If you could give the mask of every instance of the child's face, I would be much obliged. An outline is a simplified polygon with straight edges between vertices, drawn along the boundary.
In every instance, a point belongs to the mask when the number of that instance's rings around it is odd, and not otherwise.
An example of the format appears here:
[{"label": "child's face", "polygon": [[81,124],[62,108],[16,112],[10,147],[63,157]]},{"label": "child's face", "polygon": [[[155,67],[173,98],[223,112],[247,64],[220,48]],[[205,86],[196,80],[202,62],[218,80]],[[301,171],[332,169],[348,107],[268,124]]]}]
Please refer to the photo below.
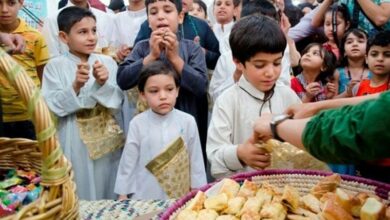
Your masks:
[{"label": "child's face", "polygon": [[366,57],[366,61],[370,71],[374,74],[379,75],[386,74],[390,74],[390,44],[385,47],[377,46],[375,45],[370,48],[368,53]]},{"label": "child's face", "polygon": [[173,76],[169,75],[161,74],[157,74],[159,75],[154,75],[148,78],[145,84],[144,91],[140,93],[142,98],[146,101],[149,107],[155,112],[161,115],[164,115],[170,112],[174,108],[178,94],[179,89],[176,87],[175,82]]},{"label": "child's face", "polygon": [[367,39],[364,37],[365,38],[360,38],[355,35],[352,33],[348,35],[344,44],[345,55],[349,58],[361,58],[365,56],[366,50]]},{"label": "child's face", "polygon": [[96,22],[93,18],[89,17],[84,17],[83,19],[73,25],[69,33],[67,33],[60,31],[60,37],[62,41],[68,45],[70,52],[79,57],[83,58],[87,57],[94,52],[97,42],[96,26]]},{"label": "child's face", "polygon": [[234,14],[234,10],[235,8],[233,4],[233,0],[215,0],[214,6],[214,10],[213,12],[216,19],[219,24],[226,24],[232,21],[233,19]]},{"label": "child's face", "polygon": [[305,70],[305,69],[310,70],[316,70],[320,71],[323,65],[324,60],[322,55],[321,52],[321,48],[318,46],[312,46],[307,52],[302,55],[300,62],[301,67]]},{"label": "child's face", "polygon": [[244,65],[238,61],[239,60],[234,59],[237,69],[243,72],[244,77],[257,89],[262,92],[266,92],[272,89],[280,75],[281,71],[281,67],[282,53],[267,53],[259,52],[248,61],[246,61]]},{"label": "child's face", "polygon": [[153,32],[154,31],[160,28],[166,28],[168,27],[172,32],[176,33],[177,31],[178,25],[179,23],[182,19],[182,13],[179,15],[177,10],[175,4],[168,0],[159,0],[157,1],[149,4],[148,7],[148,20],[151,28]]},{"label": "child's face", "polygon": [[18,13],[21,8],[23,4],[23,0],[0,0],[0,25],[11,25],[18,21],[17,20]]},{"label": "child's face", "polygon": [[[324,25],[324,32],[329,41],[334,42],[335,42],[335,38],[334,40],[332,29],[333,31],[332,24],[332,12],[328,12],[325,14]],[[337,36],[338,40],[340,40],[344,34],[349,25],[346,23],[345,19],[342,18],[339,12],[337,13],[336,26]]]},{"label": "child's face", "polygon": [[193,3],[192,11],[191,9],[189,12],[189,14],[193,16],[197,17],[201,19],[206,19],[206,14],[202,7],[197,3]]}]

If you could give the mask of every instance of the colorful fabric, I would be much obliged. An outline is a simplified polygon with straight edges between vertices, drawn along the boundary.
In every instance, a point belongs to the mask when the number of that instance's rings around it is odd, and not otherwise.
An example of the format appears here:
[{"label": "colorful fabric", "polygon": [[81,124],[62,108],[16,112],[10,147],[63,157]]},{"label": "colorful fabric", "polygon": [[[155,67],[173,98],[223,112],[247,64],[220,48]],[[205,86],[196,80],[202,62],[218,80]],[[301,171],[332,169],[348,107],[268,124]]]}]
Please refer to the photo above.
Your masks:
[{"label": "colorful fabric", "polygon": [[[23,19],[19,19],[20,22],[19,25],[12,33],[22,35],[25,40],[26,45],[25,52],[22,54],[13,55],[12,57],[24,68],[27,73],[31,78],[36,86],[40,87],[41,83],[37,72],[37,67],[44,65],[48,62],[49,57],[48,50],[47,46],[43,37],[38,31],[27,24]],[[22,100],[15,89],[6,81],[1,81],[0,83],[1,87],[0,90],[3,112],[3,121],[6,122],[24,121],[30,119],[28,115],[26,106],[24,105]]]},{"label": "colorful fabric", "polygon": [[[358,24],[358,28],[365,30],[369,35],[370,36],[377,32],[378,31],[372,23],[364,14],[361,10],[359,13]],[[355,0],[341,0],[339,1],[340,5],[342,3],[346,5],[350,15],[351,15],[351,19],[352,19],[354,7],[355,7]],[[379,5],[383,3],[390,3],[390,0],[369,0],[371,1],[377,5]],[[390,30],[390,19],[385,25],[380,28],[383,28],[385,30]]]},{"label": "colorful fabric", "polygon": [[[308,84],[306,80],[304,78],[303,74],[298,74],[296,77],[291,79],[291,87],[296,93],[299,97],[301,99],[303,98],[306,93],[306,89],[305,89]],[[315,102],[319,101],[326,100],[326,91],[325,86],[321,83],[323,82],[318,81],[319,85],[320,83],[321,90],[311,101],[311,102]]]},{"label": "colorful fabric", "polygon": [[389,90],[389,82],[387,82],[384,84],[377,87],[373,87],[370,85],[370,81],[369,79],[365,79],[360,82],[359,85],[357,92],[355,95],[356,96],[360,96],[372,94],[379,93]]}]

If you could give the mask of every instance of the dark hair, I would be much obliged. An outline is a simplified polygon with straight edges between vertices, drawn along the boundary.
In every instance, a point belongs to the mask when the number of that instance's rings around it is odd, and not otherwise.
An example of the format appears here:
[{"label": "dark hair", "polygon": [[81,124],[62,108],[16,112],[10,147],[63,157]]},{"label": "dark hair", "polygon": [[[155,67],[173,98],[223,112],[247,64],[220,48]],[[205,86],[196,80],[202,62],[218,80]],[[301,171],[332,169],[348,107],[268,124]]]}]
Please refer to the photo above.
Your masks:
[{"label": "dark hair", "polygon": [[230,34],[229,41],[231,48],[233,57],[239,60],[243,64],[258,53],[261,52],[276,54],[274,53],[283,53],[286,47],[286,38],[283,32],[276,21],[268,17],[264,16],[247,16],[247,17],[240,19],[233,27]]},{"label": "dark hair", "polygon": [[123,0],[111,0],[108,6],[108,8],[114,11],[117,10],[121,10],[121,12],[124,8],[125,10],[125,5]]},{"label": "dark hair", "polygon": [[146,65],[141,69],[140,76],[138,82],[138,89],[140,92],[144,92],[146,81],[152,76],[161,74],[165,75],[169,75],[172,76],[175,82],[176,87],[180,87],[180,77],[175,70],[163,62],[158,60]]},{"label": "dark hair", "polygon": [[368,40],[368,43],[366,53],[367,55],[369,51],[372,46],[376,46],[385,47],[389,45],[390,43],[390,30],[384,30],[386,31],[381,31],[374,35]]},{"label": "dark hair", "polygon": [[207,5],[201,0],[193,0],[193,3],[195,3],[199,5],[203,10],[205,14],[206,18],[207,16]]},{"label": "dark hair", "polygon": [[179,14],[182,10],[182,0],[145,0],[145,4],[147,15],[148,13],[148,5],[152,3],[154,3],[158,1],[169,1],[173,3],[175,5],[178,12]]},{"label": "dark hair", "polygon": [[306,46],[302,52],[302,56],[308,52],[312,47],[318,47],[320,50],[320,55],[323,60],[323,64],[319,75],[317,76],[316,81],[321,81],[324,85],[328,82],[333,80],[334,78],[333,76],[336,65],[337,60],[335,55],[330,51],[329,51],[323,47],[320,43],[310,43],[310,44]]},{"label": "dark hair", "polygon": [[[345,32],[341,40],[339,51],[340,53],[340,66],[347,66],[348,64],[348,59],[345,55],[345,44],[348,37],[349,36],[352,34],[356,36],[358,38],[364,39],[368,39],[368,35],[367,34],[364,30],[357,28],[351,28],[353,29],[349,29],[346,33]],[[365,65],[367,64],[364,61]]]},{"label": "dark hair", "polygon": [[62,31],[66,33],[69,33],[71,29],[76,23],[80,22],[83,18],[90,17],[94,19],[96,22],[96,18],[94,14],[90,11],[84,8],[79,7],[75,6],[69,6],[71,7],[67,7],[60,11],[60,12],[57,17],[57,21],[59,29],[59,31]]},{"label": "dark hair", "polygon": [[330,12],[331,14],[332,12],[332,29],[334,40],[339,48],[339,40],[337,37],[337,30],[334,26],[336,21],[335,22],[336,17],[333,17],[333,14],[335,14],[339,16],[343,19],[344,19],[346,23],[349,22],[350,22],[350,17],[347,6],[346,5],[342,3],[342,4],[335,3],[329,7],[325,14],[325,15]]},{"label": "dark hair", "polygon": [[297,6],[291,5],[287,5],[285,8],[284,12],[288,18],[291,25],[291,27],[293,27],[297,24],[298,24],[300,20],[304,15],[304,14],[301,9],[300,10]]},{"label": "dark hair", "polygon": [[280,16],[275,7],[272,3],[267,0],[244,0],[243,3],[241,11],[241,18],[251,15],[262,15],[270,17],[274,19],[279,22],[280,20]]}]

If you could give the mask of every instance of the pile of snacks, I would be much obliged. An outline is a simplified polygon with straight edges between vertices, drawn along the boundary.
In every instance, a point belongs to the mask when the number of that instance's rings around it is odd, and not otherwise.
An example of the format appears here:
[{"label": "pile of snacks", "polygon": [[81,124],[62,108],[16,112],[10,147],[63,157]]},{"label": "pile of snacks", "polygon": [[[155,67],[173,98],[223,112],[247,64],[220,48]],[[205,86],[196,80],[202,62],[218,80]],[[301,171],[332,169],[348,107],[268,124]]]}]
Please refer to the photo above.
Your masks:
[{"label": "pile of snacks", "polygon": [[295,220],[352,220],[356,219],[371,220],[390,220],[390,208],[377,196],[361,192],[353,195],[344,190],[339,187],[341,180],[339,175],[335,174],[324,178],[310,190],[310,194],[300,195],[299,191],[290,185],[285,185],[284,189],[280,189],[266,182],[259,185],[246,179],[242,185],[231,179],[224,179],[215,187],[205,192],[199,191],[193,199],[187,203],[186,207],[178,213],[176,220],[234,220],[238,219],[245,220],[282,220],[286,219]]},{"label": "pile of snacks", "polygon": [[0,169],[0,218],[9,215],[13,214],[18,211],[21,207],[30,203],[36,200],[39,196],[43,188],[39,185],[40,181],[40,176],[36,172],[32,171],[14,170],[15,169],[6,170]]}]

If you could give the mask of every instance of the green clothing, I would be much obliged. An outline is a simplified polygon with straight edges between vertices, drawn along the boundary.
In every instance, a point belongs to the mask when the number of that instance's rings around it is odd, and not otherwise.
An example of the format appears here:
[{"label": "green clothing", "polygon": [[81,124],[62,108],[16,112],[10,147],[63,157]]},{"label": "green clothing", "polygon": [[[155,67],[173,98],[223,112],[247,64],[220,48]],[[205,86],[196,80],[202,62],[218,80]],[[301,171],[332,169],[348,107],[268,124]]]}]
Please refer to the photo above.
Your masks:
[{"label": "green clothing", "polygon": [[390,157],[390,92],[384,92],[378,99],[367,101],[355,106],[346,106],[337,109],[324,111],[311,119],[307,124],[302,136],[302,141],[307,151],[320,160],[333,163],[345,163],[376,160]]}]

